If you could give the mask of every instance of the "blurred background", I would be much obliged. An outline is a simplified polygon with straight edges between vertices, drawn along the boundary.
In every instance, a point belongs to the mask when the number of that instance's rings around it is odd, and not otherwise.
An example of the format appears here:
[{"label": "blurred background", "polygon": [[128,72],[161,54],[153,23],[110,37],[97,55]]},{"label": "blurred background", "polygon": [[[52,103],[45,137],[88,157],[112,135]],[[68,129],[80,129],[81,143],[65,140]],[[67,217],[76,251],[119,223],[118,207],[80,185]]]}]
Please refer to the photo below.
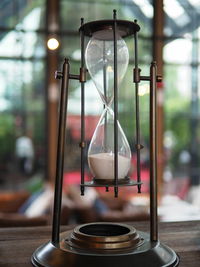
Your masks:
[{"label": "blurred background", "polygon": [[[163,82],[158,85],[158,99],[157,103],[158,119],[158,156],[159,212],[160,220],[167,221],[200,219],[200,116],[199,105],[200,83],[200,4],[198,0],[75,0],[1,0],[0,5],[0,189],[0,225],[22,225],[50,223],[51,204],[53,197],[53,185],[55,177],[55,169],[57,134],[57,123],[60,83],[54,79],[55,70],[59,70],[65,57],[70,58],[71,73],[78,74],[80,65],[80,44],[78,31],[81,17],[87,22],[92,20],[111,19],[113,9],[117,10],[119,19],[132,20],[137,19],[141,29],[139,33],[139,65],[142,70],[142,75],[149,75],[149,66],[152,60],[157,60],[159,73],[163,75]],[[142,179],[144,183],[141,196],[137,194],[135,189],[122,189],[115,207],[113,203],[112,192],[106,194],[101,190],[87,190],[84,200],[79,196],[80,168],[80,84],[76,81],[70,81],[64,175],[64,196],[63,223],[84,222],[88,220],[135,220],[148,218],[149,186],[149,132],[148,128],[149,108],[149,83],[142,82],[139,89],[141,108],[141,139],[144,146],[142,153]],[[136,172],[134,106],[134,87],[132,83],[132,70],[134,65],[132,52],[128,69],[119,91],[119,119],[132,150],[132,169],[130,175],[133,179]],[[89,76],[86,85],[86,142],[89,143],[102,112],[102,103],[95,87]],[[132,39],[127,39],[127,45],[133,50]],[[86,178],[91,176],[86,165]]]}]

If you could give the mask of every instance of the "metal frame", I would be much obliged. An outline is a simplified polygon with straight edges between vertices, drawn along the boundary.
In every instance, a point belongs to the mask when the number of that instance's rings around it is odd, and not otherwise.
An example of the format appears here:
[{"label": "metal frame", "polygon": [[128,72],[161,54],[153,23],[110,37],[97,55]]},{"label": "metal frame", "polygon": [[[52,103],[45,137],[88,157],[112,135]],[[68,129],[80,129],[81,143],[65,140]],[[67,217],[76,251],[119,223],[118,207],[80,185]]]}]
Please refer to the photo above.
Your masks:
[{"label": "metal frame", "polygon": [[[69,73],[70,67],[67,59],[63,65],[62,72],[56,72],[56,78],[62,79],[61,88],[59,116],[58,139],[56,174],[53,221],[52,234],[52,240],[35,251],[32,257],[32,262],[34,266],[51,266],[55,267],[59,266],[78,267],[95,266],[99,267],[103,265],[107,267],[113,264],[119,267],[125,266],[130,267],[138,265],[147,267],[164,266],[177,266],[179,262],[177,255],[173,250],[162,244],[158,240],[157,213],[157,150],[156,127],[156,83],[160,81],[161,77],[157,75],[157,69],[155,61],[151,63],[150,72],[150,76],[141,76],[137,60],[137,34],[135,34],[140,27],[135,22],[129,22],[125,25],[132,25],[134,29],[136,50],[135,52],[136,60],[134,71],[134,80],[136,91],[136,123],[139,127],[139,110],[138,87],[139,82],[143,80],[150,82],[150,237],[145,233],[139,232],[140,239],[136,233],[138,239],[137,246],[133,246],[125,250],[121,248],[118,252],[112,253],[109,249],[102,252],[95,251],[94,248],[99,247],[98,240],[98,231],[90,235],[91,230],[95,224],[96,229],[110,227],[110,225],[105,225],[105,223],[87,224],[87,236],[85,236],[85,232],[81,231],[85,226],[80,226],[78,232],[78,240],[73,237],[77,235],[76,227],[73,232],[64,233],[60,235],[60,217],[61,209],[62,189],[64,150],[68,92],[68,87],[69,79],[78,79],[81,83],[81,98],[83,103],[81,105],[81,123],[82,127],[81,134],[81,194],[84,195],[84,186],[103,186],[107,188],[110,186],[114,187],[114,193],[116,198],[118,195],[118,166],[118,137],[117,133],[118,107],[117,103],[118,99],[117,90],[117,46],[116,33],[117,29],[121,27],[121,21],[116,19],[116,12],[114,10],[112,24],[108,21],[104,21],[107,27],[111,25],[113,30],[114,52],[114,137],[115,162],[115,179],[111,184],[85,183],[84,178],[84,150],[85,146],[84,135],[84,84],[86,80],[86,70],[84,66],[84,34],[89,32],[90,28],[87,24],[83,24],[83,18],[81,21],[80,34],[81,32],[81,52],[82,58],[81,62],[80,75],[73,75]],[[136,133],[136,143],[137,155],[139,155],[142,147],[140,143],[140,128]],[[140,184],[140,168],[139,166],[137,182],[131,184],[126,182],[120,186],[137,185],[140,193],[141,182]],[[122,238],[121,231],[122,228],[128,229],[131,227],[118,225],[119,231],[115,235],[121,238],[114,238],[118,241]],[[94,247],[88,248],[87,242],[88,238],[95,244]],[[103,239],[107,242],[111,237]],[[99,21],[101,28],[103,21]],[[111,226],[116,227],[116,224],[112,223]],[[93,28],[92,21],[89,25]],[[140,156],[137,163],[140,164]],[[76,246],[77,242],[82,245]],[[111,246],[106,243],[105,246]]]},{"label": "metal frame", "polygon": [[[150,70],[150,76],[142,76],[138,75],[140,72],[137,65],[134,70],[134,81],[136,85],[136,99],[138,99],[138,83],[142,80],[146,80],[150,81],[150,213],[151,217],[150,222],[151,241],[158,241],[157,218],[157,156],[156,119],[156,83],[160,81],[161,77],[157,75],[157,70],[156,63],[152,62]],[[62,78],[61,93],[61,97],[60,112],[59,129],[57,159],[57,167],[55,189],[55,198],[54,211],[53,230],[56,234],[57,238],[51,238],[55,244],[58,240],[58,234],[56,230],[59,224],[57,216],[60,212],[61,207],[62,183],[62,176],[64,152],[63,150],[64,144],[66,121],[65,123],[66,113],[67,101],[68,81],[70,77],[69,72],[69,64],[67,60],[64,61],[62,74],[57,72],[57,78]],[[84,186],[110,186],[115,188],[115,198],[118,194],[118,186],[119,186],[117,177],[118,165],[117,149],[118,145],[117,140],[118,136],[116,127],[118,118],[115,115],[115,133],[114,137],[115,149],[115,178],[114,183],[107,184],[93,183],[88,184],[84,182],[84,150],[85,146],[84,137],[84,130],[81,131],[81,141],[80,145],[81,149],[81,194],[84,194]],[[136,143],[137,155],[140,155],[140,149],[143,147],[140,143],[140,133],[137,129],[136,135],[137,145]],[[115,107],[114,112],[118,114],[117,105],[117,95],[115,91],[117,91],[117,86],[115,81],[115,89],[114,99]],[[139,104],[136,100],[136,124],[139,125]],[[82,102],[81,122],[84,128],[84,101],[82,101]],[[84,97],[84,85],[85,79],[82,80],[82,100]],[[139,179],[137,183],[131,184],[141,187],[141,181]],[[127,186],[129,181],[127,181],[121,186]],[[77,79],[81,77],[78,76],[70,76]],[[140,156],[137,162],[137,166],[140,162]],[[140,176],[140,165],[139,167],[138,173]],[[82,64],[82,71],[85,72],[84,68]],[[117,61],[115,56],[115,66]],[[117,77],[115,73],[115,79]]]}]

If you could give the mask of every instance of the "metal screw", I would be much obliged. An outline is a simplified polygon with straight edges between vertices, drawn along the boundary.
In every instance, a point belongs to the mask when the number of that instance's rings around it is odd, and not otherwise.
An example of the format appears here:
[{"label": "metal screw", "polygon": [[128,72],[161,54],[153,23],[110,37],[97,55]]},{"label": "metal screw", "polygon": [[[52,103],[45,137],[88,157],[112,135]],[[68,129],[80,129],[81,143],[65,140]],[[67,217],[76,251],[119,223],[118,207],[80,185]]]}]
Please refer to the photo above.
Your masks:
[{"label": "metal screw", "polygon": [[61,79],[63,76],[62,72],[60,71],[56,71],[55,74],[55,79]]},{"label": "metal screw", "polygon": [[162,76],[160,75],[159,74],[156,78],[157,82],[162,82]]}]

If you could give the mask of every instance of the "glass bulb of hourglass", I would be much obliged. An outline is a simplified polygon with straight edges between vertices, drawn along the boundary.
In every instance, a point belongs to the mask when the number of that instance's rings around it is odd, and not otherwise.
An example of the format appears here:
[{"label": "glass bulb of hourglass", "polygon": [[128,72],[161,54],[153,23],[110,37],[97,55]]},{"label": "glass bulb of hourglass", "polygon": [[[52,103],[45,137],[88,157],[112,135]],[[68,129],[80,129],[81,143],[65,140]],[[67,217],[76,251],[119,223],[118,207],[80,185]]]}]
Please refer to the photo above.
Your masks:
[{"label": "glass bulb of hourglass", "polygon": [[[92,173],[96,179],[104,179],[114,180],[114,114],[111,108],[107,107],[102,114],[91,141],[88,152],[88,161],[90,169]],[[118,178],[122,179],[126,177],[130,168],[131,151],[128,142],[124,133],[118,121]]]},{"label": "glass bulb of hourglass", "polygon": [[[86,48],[85,58],[86,60],[86,65],[91,77],[94,82],[97,89],[103,101],[107,106],[111,104],[113,99],[114,94],[113,89],[114,91],[114,55],[113,34],[113,30],[101,30],[103,31],[98,31],[94,33]],[[124,40],[117,33],[117,81],[119,85],[123,78],[126,72],[129,60],[129,54],[127,46]]]},{"label": "glass bulb of hourglass", "polygon": [[[94,33],[86,48],[85,61],[86,59],[86,65],[91,77],[95,84],[104,105],[104,109],[89,146],[88,155],[88,161],[90,169],[95,178],[95,179],[112,180],[115,178],[114,167],[114,160],[115,156],[114,149],[114,113],[111,107],[114,96],[114,53],[113,30],[103,30]],[[131,154],[130,148],[128,142],[119,122],[117,122],[118,134],[118,179],[124,179],[127,175],[130,168]],[[117,34],[117,78],[118,88],[125,74],[128,65],[129,55],[127,46],[124,40]]]}]

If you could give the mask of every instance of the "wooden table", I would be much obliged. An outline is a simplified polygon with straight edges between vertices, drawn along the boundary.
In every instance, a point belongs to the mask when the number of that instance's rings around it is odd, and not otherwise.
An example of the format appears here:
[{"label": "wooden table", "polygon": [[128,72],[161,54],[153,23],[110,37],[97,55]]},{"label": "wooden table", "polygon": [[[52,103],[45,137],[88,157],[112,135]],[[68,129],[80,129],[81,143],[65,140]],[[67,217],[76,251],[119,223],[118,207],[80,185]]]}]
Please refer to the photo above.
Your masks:
[{"label": "wooden table", "polygon": [[[32,254],[36,248],[50,239],[51,235],[51,227],[29,227],[25,228],[0,228],[0,266],[3,267],[21,267],[32,266],[30,260]],[[190,222],[159,223],[159,239],[164,243],[172,248],[177,252],[181,259],[179,266],[184,267],[200,267],[200,221],[194,221]],[[148,232],[148,223],[144,222],[135,222],[133,226],[137,228],[136,229]],[[66,226],[67,227],[62,227],[62,231],[70,228]]]}]

